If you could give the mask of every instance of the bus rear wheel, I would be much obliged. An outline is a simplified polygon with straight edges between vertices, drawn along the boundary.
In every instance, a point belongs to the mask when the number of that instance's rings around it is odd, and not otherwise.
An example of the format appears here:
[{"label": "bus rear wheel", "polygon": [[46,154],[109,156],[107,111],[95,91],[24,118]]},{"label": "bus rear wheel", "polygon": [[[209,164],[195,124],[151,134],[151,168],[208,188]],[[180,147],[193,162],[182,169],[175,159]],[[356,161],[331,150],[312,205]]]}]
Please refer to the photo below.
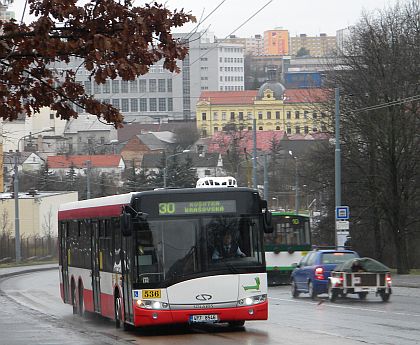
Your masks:
[{"label": "bus rear wheel", "polygon": [[72,304],[73,312],[74,315],[78,314],[76,298],[76,290],[74,282],[72,280],[71,287],[71,300]]},{"label": "bus rear wheel", "polygon": [[78,297],[79,295],[78,308],[78,314],[83,317],[84,315],[84,303],[83,292],[83,288],[80,284],[79,288],[79,292]]}]

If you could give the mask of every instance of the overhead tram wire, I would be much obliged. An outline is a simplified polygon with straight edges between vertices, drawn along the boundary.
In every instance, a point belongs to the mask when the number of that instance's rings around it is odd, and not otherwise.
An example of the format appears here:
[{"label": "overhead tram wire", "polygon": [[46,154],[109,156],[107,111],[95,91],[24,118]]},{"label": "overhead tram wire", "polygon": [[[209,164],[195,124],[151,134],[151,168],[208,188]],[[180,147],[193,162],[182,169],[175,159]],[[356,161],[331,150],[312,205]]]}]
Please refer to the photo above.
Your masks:
[{"label": "overhead tram wire", "polygon": [[[273,0],[268,1],[268,2],[255,12],[247,19],[234,30],[223,39],[226,39],[232,35],[242,27],[254,17],[266,7],[270,4]],[[205,56],[210,52],[215,49],[220,45],[218,44],[217,43],[214,47],[208,50],[203,54],[199,56],[196,60],[192,62],[189,66],[193,65],[195,63]]]},{"label": "overhead tram wire", "polygon": [[407,103],[418,101],[420,100],[420,94],[418,95],[417,95],[401,99],[401,100],[392,101],[367,107],[351,110],[349,111],[355,113],[358,112],[362,112],[366,111],[377,110]]}]

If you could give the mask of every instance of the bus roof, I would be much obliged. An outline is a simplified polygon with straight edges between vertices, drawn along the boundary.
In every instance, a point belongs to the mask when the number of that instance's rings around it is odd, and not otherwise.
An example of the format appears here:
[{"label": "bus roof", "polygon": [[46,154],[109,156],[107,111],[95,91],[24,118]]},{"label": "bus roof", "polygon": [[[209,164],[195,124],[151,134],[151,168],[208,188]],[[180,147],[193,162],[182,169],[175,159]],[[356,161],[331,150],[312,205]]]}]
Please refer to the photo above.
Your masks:
[{"label": "bus roof", "polygon": [[272,211],[272,215],[275,216],[293,216],[306,217],[308,218],[311,217],[307,214],[302,214],[291,211]]},{"label": "bus roof", "polygon": [[119,216],[122,212],[122,206],[131,204],[133,198],[149,195],[156,195],[156,196],[172,194],[207,194],[214,193],[245,192],[250,192],[259,193],[255,190],[247,187],[232,188],[219,187],[221,188],[201,189],[192,188],[172,189],[161,189],[150,191],[134,192],[104,197],[66,203],[59,206],[58,215],[58,220],[69,219],[112,216]]}]

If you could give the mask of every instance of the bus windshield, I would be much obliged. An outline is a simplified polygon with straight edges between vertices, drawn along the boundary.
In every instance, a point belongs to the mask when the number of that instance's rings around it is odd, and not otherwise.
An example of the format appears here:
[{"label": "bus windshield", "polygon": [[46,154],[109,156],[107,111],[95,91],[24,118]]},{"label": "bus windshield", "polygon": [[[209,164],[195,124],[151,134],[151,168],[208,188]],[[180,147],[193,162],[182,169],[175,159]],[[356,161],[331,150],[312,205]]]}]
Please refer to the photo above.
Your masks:
[{"label": "bus windshield", "polygon": [[299,216],[295,215],[273,215],[273,222],[274,230],[272,234],[265,234],[265,245],[277,245],[296,246],[309,245],[311,240],[310,239],[310,226],[308,217]]},{"label": "bus windshield", "polygon": [[[204,217],[170,218],[162,220],[148,220],[136,225],[135,264],[137,271],[137,282],[141,284],[170,282],[176,280],[182,280],[195,275],[226,270],[237,272],[237,268],[254,267],[263,265],[262,248],[262,240],[260,236],[259,219],[255,217],[215,216]],[[230,235],[231,246],[228,251],[223,247],[223,240],[227,240]]]}]

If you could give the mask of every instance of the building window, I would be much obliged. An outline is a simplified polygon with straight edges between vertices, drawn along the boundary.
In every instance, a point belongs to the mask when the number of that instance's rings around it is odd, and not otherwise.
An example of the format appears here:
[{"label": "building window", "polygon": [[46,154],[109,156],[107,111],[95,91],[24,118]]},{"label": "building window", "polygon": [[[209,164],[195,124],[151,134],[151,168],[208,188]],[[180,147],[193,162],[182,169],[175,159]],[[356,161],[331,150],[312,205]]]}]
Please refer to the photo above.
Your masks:
[{"label": "building window", "polygon": [[307,119],[308,118],[308,114],[309,112],[308,111],[304,111],[304,119]]},{"label": "building window", "polygon": [[202,121],[206,121],[206,113],[202,113]]},{"label": "building window", "polygon": [[271,119],[271,111],[268,111],[267,114],[267,119]]},{"label": "building window", "polygon": [[263,119],[263,115],[262,112],[258,112],[258,119],[262,120]]},{"label": "building window", "polygon": [[52,119],[53,120],[55,116],[54,117],[54,113],[50,113],[50,119]]},{"label": "building window", "polygon": [[248,120],[252,120],[253,118],[252,112],[247,112],[247,118]]},{"label": "building window", "polygon": [[173,111],[173,100],[172,98],[169,98],[167,99],[168,111]]},{"label": "building window", "polygon": [[121,80],[121,93],[128,93],[128,81],[124,80]]},{"label": "building window", "polygon": [[230,114],[230,120],[233,121],[235,120],[235,114],[236,113],[232,112]]},{"label": "building window", "polygon": [[149,101],[149,110],[152,111],[157,111],[157,102],[156,98],[150,98]]},{"label": "building window", "polygon": [[147,110],[147,99],[145,98],[141,98],[139,99],[140,105],[140,111],[142,111],[146,112]]},{"label": "building window", "polygon": [[91,94],[92,92],[91,81],[84,81],[84,86],[86,94]]},{"label": "building window", "polygon": [[159,98],[159,111],[166,111],[166,98]]},{"label": "building window", "polygon": [[243,112],[239,112],[239,120],[242,121],[244,119]]},{"label": "building window", "polygon": [[213,114],[213,120],[218,121],[218,114],[219,113],[215,112]]},{"label": "building window", "polygon": [[222,112],[222,121],[226,121],[226,112]]},{"label": "building window", "polygon": [[172,79],[167,79],[167,90],[168,92],[172,92]]},{"label": "building window", "polygon": [[300,115],[300,112],[299,111],[295,111],[295,119],[299,119]]},{"label": "building window", "polygon": [[94,94],[100,94],[101,92],[101,85],[97,83],[94,83]]},{"label": "building window", "polygon": [[259,130],[261,130],[262,132],[263,128],[262,126],[261,126],[259,126]]},{"label": "building window", "polygon": [[129,100],[127,99],[122,99],[121,102],[121,111],[124,112],[128,112],[129,110]]},{"label": "building window", "polygon": [[317,127],[313,127],[312,131],[315,132],[319,131],[318,130]]},{"label": "building window", "polygon": [[287,134],[291,134],[291,128],[289,127],[287,127]]},{"label": "building window", "polygon": [[205,173],[204,171],[205,175],[206,176],[210,176],[211,174],[211,170],[209,169],[205,169]]},{"label": "building window", "polygon": [[112,80],[112,93],[120,93],[120,81],[118,80]]},{"label": "building window", "polygon": [[254,129],[250,126],[248,126],[248,131],[252,131]]},{"label": "building window", "polygon": [[112,106],[116,108],[120,109],[120,100],[118,99],[112,99]]},{"label": "building window", "polygon": [[280,126],[276,126],[276,130],[280,130]]},{"label": "building window", "polygon": [[107,79],[103,85],[103,93],[110,93],[110,81],[108,80]]},{"label": "building window", "polygon": [[149,82],[149,92],[156,92],[157,87],[156,80],[157,79],[150,79]]},{"label": "building window", "polygon": [[300,134],[300,127],[298,126],[295,127],[295,132],[296,134]]},{"label": "building window", "polygon": [[142,93],[146,93],[147,91],[147,83],[146,79],[140,79],[139,82],[139,92]]},{"label": "building window", "polygon": [[133,80],[135,81],[131,81],[129,82],[130,92],[133,93],[138,93],[138,84],[137,80]]},{"label": "building window", "polygon": [[286,116],[287,119],[291,119],[291,111],[287,111]]},{"label": "building window", "polygon": [[218,127],[214,127],[214,132],[218,132]]},{"label": "building window", "polygon": [[207,137],[207,132],[204,128],[202,131],[202,135],[203,137]]},{"label": "building window", "polygon": [[309,133],[309,129],[308,126],[304,126],[304,133],[307,134]]},{"label": "building window", "polygon": [[313,119],[316,120],[317,118],[317,113],[315,112],[313,112]]},{"label": "building window", "polygon": [[165,79],[159,79],[158,82],[158,91],[161,92],[166,92],[166,83]]},{"label": "building window", "polygon": [[276,119],[280,119],[280,111],[276,111]]},{"label": "building window", "polygon": [[133,98],[130,100],[131,112],[138,112],[138,100],[136,98]]}]

